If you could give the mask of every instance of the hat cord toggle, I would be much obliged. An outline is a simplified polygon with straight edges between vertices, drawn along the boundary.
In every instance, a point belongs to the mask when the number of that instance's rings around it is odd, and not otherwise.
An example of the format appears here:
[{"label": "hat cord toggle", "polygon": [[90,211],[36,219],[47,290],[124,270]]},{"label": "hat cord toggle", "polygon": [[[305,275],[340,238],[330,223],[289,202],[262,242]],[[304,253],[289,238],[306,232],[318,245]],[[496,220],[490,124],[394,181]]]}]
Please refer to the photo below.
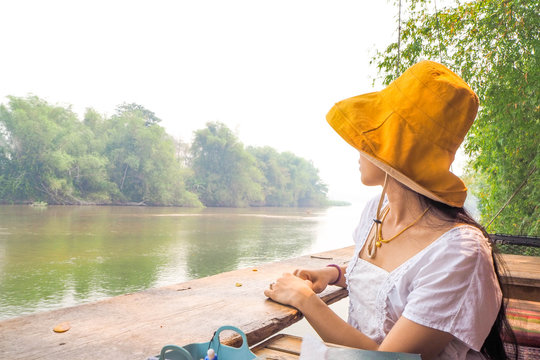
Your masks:
[{"label": "hat cord toggle", "polygon": [[[382,205],[384,201],[388,184],[388,172],[385,172],[385,177],[382,192],[378,204],[377,208],[376,217],[372,220],[375,222],[376,232],[377,233],[380,226],[382,226],[382,219],[381,211]],[[377,248],[375,244],[377,236],[375,236],[372,241],[367,244],[367,256],[374,259]]]},{"label": "hat cord toggle", "polygon": [[388,239],[383,239],[382,234],[382,226],[385,219],[390,209],[388,205],[381,214],[382,203],[383,204],[388,184],[388,173],[386,173],[382,192],[377,209],[376,218],[373,219],[376,228],[375,233],[371,241],[367,243],[367,256],[374,259],[377,249],[381,247],[383,243],[388,243],[393,240],[399,236],[404,232],[419,222],[431,208],[428,206],[419,217],[400,231],[395,235]]}]

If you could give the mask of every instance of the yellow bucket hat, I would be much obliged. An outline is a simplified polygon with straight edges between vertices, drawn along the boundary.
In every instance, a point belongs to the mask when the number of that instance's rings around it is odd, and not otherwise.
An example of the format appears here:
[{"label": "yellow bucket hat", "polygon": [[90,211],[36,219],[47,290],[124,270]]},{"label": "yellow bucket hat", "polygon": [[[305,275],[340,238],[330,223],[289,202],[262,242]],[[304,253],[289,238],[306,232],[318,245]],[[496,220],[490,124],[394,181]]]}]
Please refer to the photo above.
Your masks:
[{"label": "yellow bucket hat", "polygon": [[475,118],[479,103],[477,96],[464,80],[444,66],[433,61],[422,61],[412,66],[383,90],[353,97],[337,103],[327,114],[327,121],[340,136],[385,172],[411,189],[432,199],[454,207],[462,207],[467,194],[467,189],[463,181],[449,170],[458,149]]}]

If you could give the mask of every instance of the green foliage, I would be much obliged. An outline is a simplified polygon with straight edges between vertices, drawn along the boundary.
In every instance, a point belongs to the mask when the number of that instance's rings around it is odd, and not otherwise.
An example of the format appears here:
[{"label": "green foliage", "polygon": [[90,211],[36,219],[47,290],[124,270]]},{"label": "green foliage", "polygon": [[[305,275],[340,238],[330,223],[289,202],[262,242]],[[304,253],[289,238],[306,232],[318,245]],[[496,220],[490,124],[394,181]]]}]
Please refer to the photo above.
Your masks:
[{"label": "green foliage", "polygon": [[116,115],[104,122],[105,132],[105,153],[108,158],[108,175],[117,188],[117,201],[128,201],[142,204],[155,205],[201,206],[195,195],[185,189],[183,170],[175,157],[175,147],[174,140],[157,124],[159,121],[152,112],[139,105],[131,104],[119,107]]},{"label": "green foliage", "polygon": [[159,119],[142,107],[133,104],[121,107],[118,114],[109,119],[105,119],[91,109],[87,110],[82,123],[70,109],[50,105],[36,97],[20,98],[10,97],[9,107],[0,106],[0,167],[2,171],[0,178],[0,200],[5,201],[45,201],[52,204],[119,203],[131,202],[166,205],[201,206],[196,196],[185,190],[182,170],[175,158],[173,141],[157,123]]},{"label": "green foliage", "polygon": [[191,148],[192,166],[195,174],[192,187],[206,206],[240,207],[255,203],[259,203],[263,201],[261,185],[262,175],[255,165],[255,160],[250,154],[246,152],[243,145],[231,131],[222,123],[208,123],[206,128],[196,131],[194,141]]},{"label": "green foliage", "polygon": [[513,245],[505,244],[500,244],[496,246],[501,253],[518,255],[533,256],[540,256],[540,248],[536,247],[528,246]]},{"label": "green foliage", "polygon": [[0,105],[0,201],[60,204],[124,204],[129,203],[150,205],[201,206],[317,206],[326,204],[326,187],[321,183],[317,171],[310,162],[289,153],[279,154],[271,148],[252,148],[248,151],[232,132],[222,123],[209,123],[206,128],[196,131],[193,146],[174,139],[165,132],[154,113],[137,104],[122,104],[115,114],[107,119],[92,109],[87,109],[82,122],[70,109],[51,105],[34,96],[24,98],[10,97],[8,106]]},{"label": "green foliage", "polygon": [[65,204],[84,203],[80,196],[87,198],[103,190],[109,183],[96,180],[104,171],[104,159],[92,153],[92,135],[77,119],[75,114],[69,109],[50,105],[36,97],[20,98],[10,97],[9,109],[2,105],[0,109],[0,123],[3,127],[2,153],[2,199],[14,201],[25,200]]},{"label": "green foliage", "polygon": [[465,79],[479,96],[481,105],[477,118],[466,139],[465,149],[471,160],[468,166],[469,173],[474,182],[473,191],[478,198],[483,223],[487,225],[519,186],[526,180],[524,187],[488,228],[490,232],[539,236],[540,232],[540,177],[537,170],[540,166],[540,158],[538,154],[540,129],[538,85],[540,81],[540,31],[540,0],[485,0],[468,2],[434,12],[433,5],[423,0],[412,0],[407,8],[408,19],[402,24],[400,62],[398,67],[398,43],[392,44],[373,58],[382,74],[383,83],[388,84],[403,70],[424,58],[442,62]]},{"label": "green foliage", "polygon": [[257,160],[257,166],[264,176],[263,188],[264,198],[264,205],[269,206],[321,206],[327,203],[326,195],[327,191],[326,185],[322,183],[318,175],[318,170],[314,167],[312,163],[289,152],[279,153],[275,150],[269,147],[250,147],[247,149]]},{"label": "green foliage", "polygon": [[149,110],[138,104],[132,103],[129,104],[125,103],[117,107],[117,112],[125,114],[126,113],[131,113],[144,120],[145,126],[149,126],[157,124],[162,120],[156,116],[155,113]]},{"label": "green foliage", "polygon": [[291,183],[291,177],[286,163],[284,157],[271,147],[248,147],[247,150],[257,161],[257,167],[263,175],[262,188],[264,199],[264,204],[268,206],[295,206],[294,193],[287,190]]},{"label": "green foliage", "polygon": [[243,145],[231,131],[222,123],[208,123],[206,128],[197,131],[191,150],[190,158],[194,172],[190,188],[198,194],[204,204],[210,206],[321,206],[326,205],[326,195],[327,189],[318,176],[318,171],[311,162],[287,152],[281,153],[270,147],[249,147],[245,149]]}]

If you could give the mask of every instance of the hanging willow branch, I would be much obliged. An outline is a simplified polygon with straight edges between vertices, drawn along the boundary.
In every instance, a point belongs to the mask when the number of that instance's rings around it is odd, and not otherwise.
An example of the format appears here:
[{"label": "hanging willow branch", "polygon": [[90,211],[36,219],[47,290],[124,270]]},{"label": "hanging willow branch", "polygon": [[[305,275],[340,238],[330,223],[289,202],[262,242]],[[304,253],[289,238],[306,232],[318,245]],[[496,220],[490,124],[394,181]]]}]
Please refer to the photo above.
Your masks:
[{"label": "hanging willow branch", "polygon": [[525,179],[509,198],[506,202],[490,221],[486,227],[486,230],[490,226],[497,217],[511,201],[519,192],[524,187],[528,180],[531,176],[537,169],[536,166],[532,166],[534,167],[530,170]]}]

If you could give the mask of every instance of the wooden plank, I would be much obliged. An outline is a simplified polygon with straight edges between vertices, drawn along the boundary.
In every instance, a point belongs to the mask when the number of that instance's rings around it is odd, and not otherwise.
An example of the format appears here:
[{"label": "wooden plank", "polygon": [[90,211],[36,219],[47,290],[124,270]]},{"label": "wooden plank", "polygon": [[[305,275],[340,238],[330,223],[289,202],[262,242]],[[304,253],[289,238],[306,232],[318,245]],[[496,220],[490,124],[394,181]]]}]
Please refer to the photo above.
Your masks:
[{"label": "wooden plank", "polygon": [[515,284],[520,285],[527,286],[540,287],[540,257],[505,254],[502,256],[505,263]]},{"label": "wooden plank", "polygon": [[261,349],[256,352],[254,352],[257,357],[266,360],[295,360],[299,359],[299,355],[292,354],[272,349],[268,348],[263,348],[265,349]]},{"label": "wooden plank", "polygon": [[508,292],[508,297],[518,299],[533,301],[540,301],[540,257],[503,254],[502,257],[510,276],[502,275],[502,281]]},{"label": "wooden plank", "polygon": [[[250,345],[256,344],[302,318],[296,309],[278,304],[266,298],[263,293],[269,284],[284,272],[292,272],[296,267],[318,268],[330,263],[346,264],[354,250],[352,246],[319,254],[323,259],[304,256],[279,262],[261,265],[256,268],[248,268],[183,283],[120,296],[93,303],[7,320],[0,322],[0,354],[7,359],[94,359],[117,358],[142,359],[158,353],[162,346],[169,344],[183,345],[194,342],[207,342],[220,325],[235,325],[246,333]],[[347,296],[346,290],[333,286],[320,295],[324,301],[331,303]],[[70,323],[71,329],[64,333],[53,333],[52,328],[65,320]],[[226,335],[221,341],[229,344],[237,342],[235,338]],[[235,283],[242,283],[238,288]]]},{"label": "wooden plank", "polygon": [[287,336],[275,341],[271,345],[267,346],[268,348],[297,355],[301,355],[299,350],[302,342],[302,338],[294,336]]},{"label": "wooden plank", "polygon": [[302,341],[301,337],[291,335],[283,334],[278,334],[251,349],[256,355],[264,350],[270,349],[275,351],[294,355],[299,356]]},{"label": "wooden plank", "polygon": [[[285,334],[278,334],[253,348],[252,351],[259,357],[266,359],[298,359],[300,355],[302,341],[301,337]],[[347,348],[347,347],[330,343],[325,343],[328,347],[343,348]]]}]

